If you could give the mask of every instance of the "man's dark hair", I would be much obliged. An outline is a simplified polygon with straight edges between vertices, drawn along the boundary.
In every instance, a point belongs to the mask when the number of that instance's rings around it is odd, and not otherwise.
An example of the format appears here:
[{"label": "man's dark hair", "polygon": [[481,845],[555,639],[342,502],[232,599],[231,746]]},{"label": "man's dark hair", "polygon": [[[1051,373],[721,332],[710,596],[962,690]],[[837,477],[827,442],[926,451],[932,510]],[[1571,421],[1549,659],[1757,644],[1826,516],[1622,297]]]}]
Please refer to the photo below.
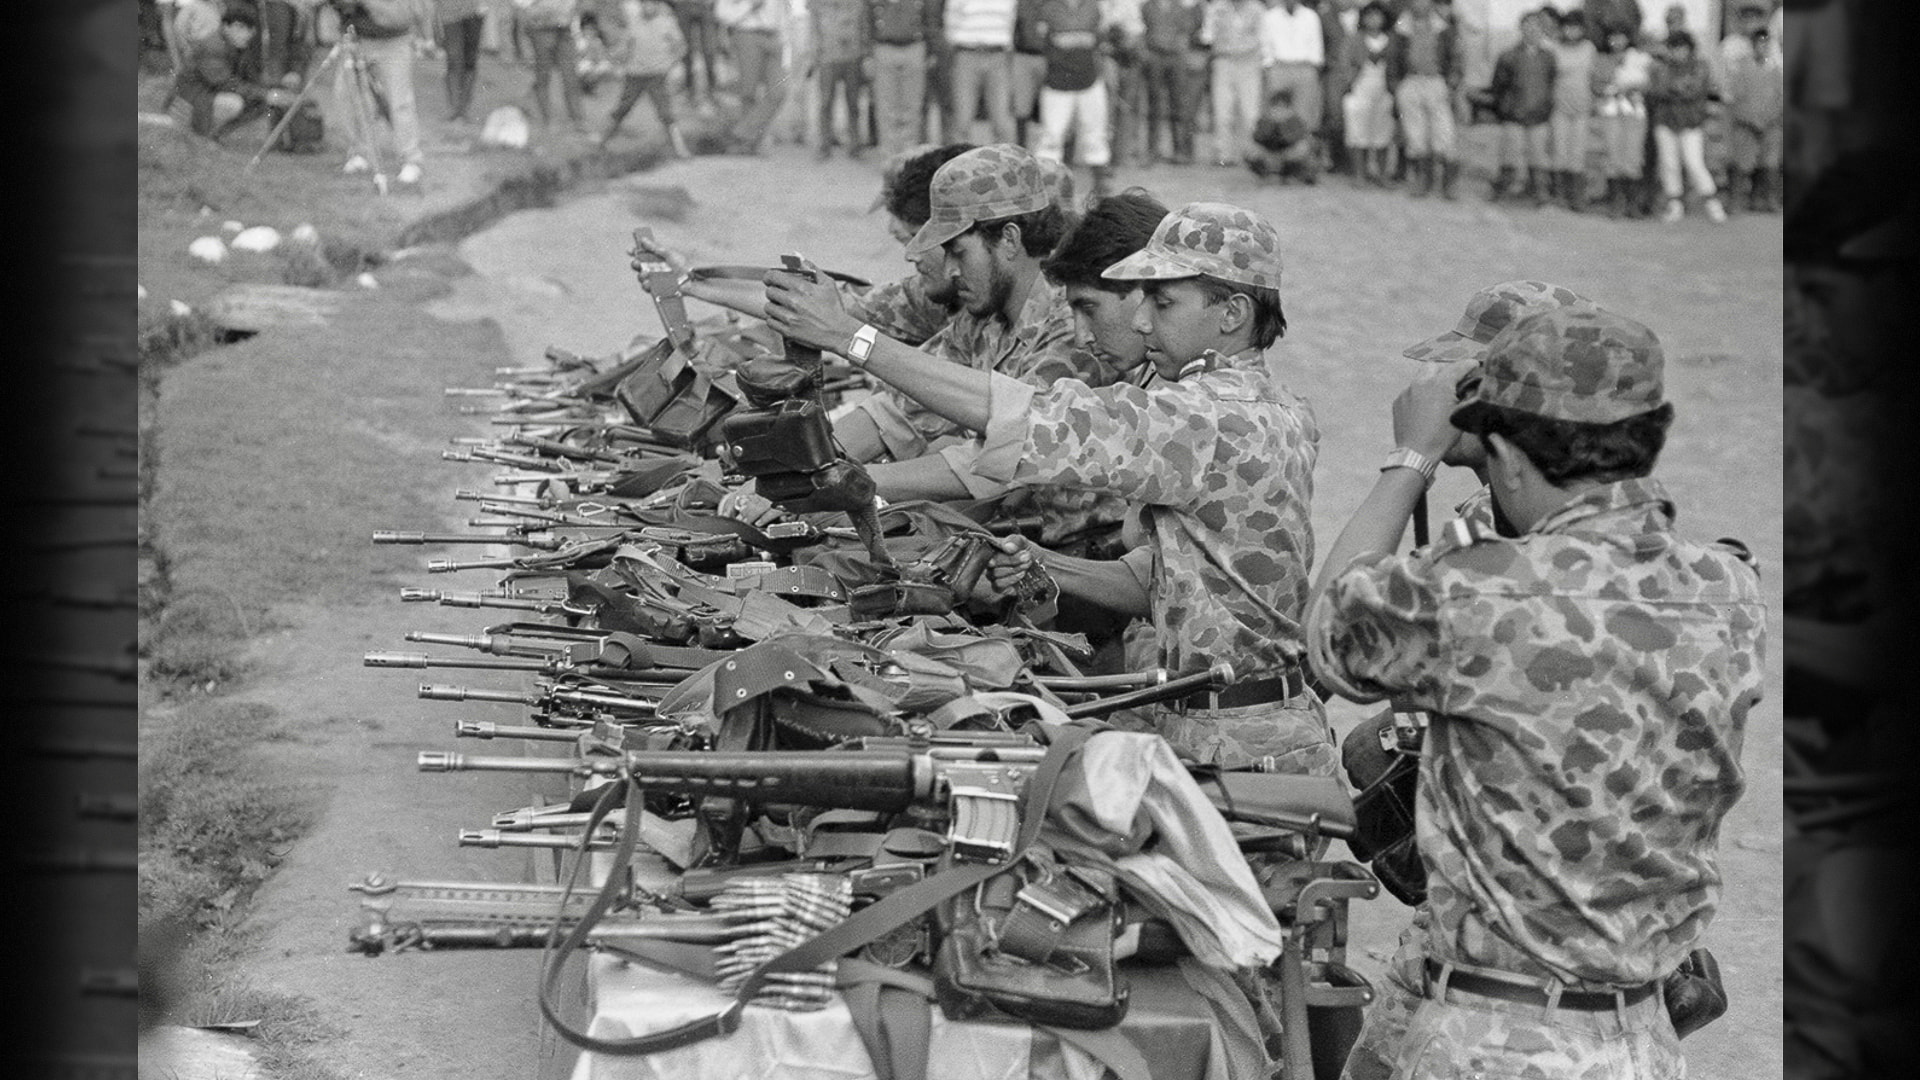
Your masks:
[{"label": "man's dark hair", "polygon": [[1278,290],[1270,287],[1255,287],[1232,282],[1206,275],[1193,279],[1209,305],[1224,303],[1235,293],[1246,295],[1253,303],[1253,320],[1251,324],[1252,347],[1263,350],[1283,336],[1287,325]]},{"label": "man's dark hair", "polygon": [[1574,9],[1557,13],[1557,20],[1563,29],[1569,26],[1576,26],[1583,30],[1589,29],[1584,11],[1578,9]]},{"label": "man's dark hair", "polygon": [[1369,1],[1360,7],[1357,17],[1357,25],[1363,25],[1367,15],[1371,12],[1377,12],[1382,18],[1383,27],[1390,29],[1394,21],[1392,13],[1382,0],[1367,0]]},{"label": "man's dark hair", "polygon": [[916,228],[925,223],[931,217],[930,188],[933,176],[944,164],[961,154],[977,148],[974,144],[961,142],[943,145],[910,158],[903,164],[886,191],[885,206],[891,215]]},{"label": "man's dark hair", "polygon": [[1066,216],[1058,206],[1051,203],[1041,209],[1020,214],[977,222],[967,231],[982,234],[983,240],[991,241],[998,238],[1001,230],[1009,224],[1019,226],[1022,247],[1026,255],[1036,258],[1045,258],[1059,242],[1067,226]]},{"label": "man's dark hair", "polygon": [[1122,295],[1132,291],[1138,282],[1104,279],[1101,272],[1145,247],[1169,210],[1144,189],[1134,188],[1096,200],[1040,266],[1048,279],[1060,286],[1079,285]]},{"label": "man's dark hair", "polygon": [[242,24],[254,29],[258,29],[258,16],[252,7],[243,5],[228,5],[225,9],[221,19],[222,25],[233,23]]},{"label": "man's dark hair", "polygon": [[1653,471],[1675,412],[1670,404],[1610,424],[1594,424],[1546,418],[1485,402],[1477,402],[1454,413],[1453,424],[1462,430],[1483,437],[1499,434],[1520,449],[1548,481],[1558,487],[1574,481],[1609,482],[1645,476]]},{"label": "man's dark hair", "polygon": [[1665,46],[1670,51],[1679,49],[1683,47],[1690,51],[1697,52],[1696,42],[1692,34],[1683,30],[1671,33],[1665,40]]}]

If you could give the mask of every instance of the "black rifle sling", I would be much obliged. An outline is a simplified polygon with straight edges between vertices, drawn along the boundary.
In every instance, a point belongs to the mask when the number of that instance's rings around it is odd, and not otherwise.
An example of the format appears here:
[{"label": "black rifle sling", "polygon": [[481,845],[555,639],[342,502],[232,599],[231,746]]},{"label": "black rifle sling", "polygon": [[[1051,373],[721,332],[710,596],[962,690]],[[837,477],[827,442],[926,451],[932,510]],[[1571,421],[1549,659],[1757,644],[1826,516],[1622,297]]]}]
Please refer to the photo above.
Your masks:
[{"label": "black rifle sling", "polygon": [[[1048,749],[1028,783],[1021,802],[1021,824],[1011,856],[1002,864],[971,863],[954,867],[880,899],[830,929],[761,964],[738,988],[734,1001],[721,1012],[656,1033],[618,1040],[598,1039],[565,1024],[552,1006],[553,994],[566,960],[576,951],[619,893],[637,842],[637,814],[627,814],[606,886],[556,949],[550,943],[538,999],[543,1017],[564,1040],[591,1052],[617,1056],[641,1056],[673,1050],[738,1030],[744,1009],[772,974],[809,970],[875,941],[1017,862],[1040,833],[1056,782],[1070,753],[1090,736],[1092,729],[1076,724],[1053,729]],[[603,794],[582,835],[590,836],[613,804],[610,796]],[[638,790],[628,790],[628,805],[638,807],[642,799]],[[575,877],[586,856],[583,851],[575,866]]]}]

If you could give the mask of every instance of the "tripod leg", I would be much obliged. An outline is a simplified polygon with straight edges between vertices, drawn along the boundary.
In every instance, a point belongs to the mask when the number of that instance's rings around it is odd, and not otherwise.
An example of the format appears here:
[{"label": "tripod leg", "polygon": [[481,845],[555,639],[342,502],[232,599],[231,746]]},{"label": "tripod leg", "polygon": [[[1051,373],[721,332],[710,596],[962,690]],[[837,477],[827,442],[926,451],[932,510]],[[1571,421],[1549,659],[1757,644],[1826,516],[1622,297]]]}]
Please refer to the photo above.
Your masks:
[{"label": "tripod leg", "polygon": [[341,47],[337,42],[307,80],[299,93],[287,107],[287,111],[269,133],[260,149],[246,164],[244,171],[252,171],[271,147],[275,145],[298,111],[300,106],[310,98],[321,77],[338,62],[341,52]]}]

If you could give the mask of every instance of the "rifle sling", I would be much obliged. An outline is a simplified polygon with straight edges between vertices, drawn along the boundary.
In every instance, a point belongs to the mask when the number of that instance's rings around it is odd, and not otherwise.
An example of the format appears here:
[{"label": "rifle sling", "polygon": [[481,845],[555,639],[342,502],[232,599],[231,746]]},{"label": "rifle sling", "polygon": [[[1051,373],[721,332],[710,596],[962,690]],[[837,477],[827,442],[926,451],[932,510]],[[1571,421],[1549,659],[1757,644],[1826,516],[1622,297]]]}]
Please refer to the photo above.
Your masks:
[{"label": "rifle sling", "polygon": [[[538,1003],[543,1016],[563,1040],[590,1052],[618,1056],[644,1056],[676,1049],[738,1030],[745,1007],[772,974],[809,970],[877,940],[1017,862],[1038,836],[1056,782],[1070,753],[1087,739],[1092,730],[1077,724],[1053,729],[1050,745],[1022,795],[1020,829],[1010,857],[1002,864],[971,863],[955,866],[878,900],[832,928],[759,965],[737,989],[734,1001],[719,1013],[647,1035],[621,1039],[599,1039],[570,1026],[558,1016],[553,1004],[554,992],[566,962],[620,893],[638,838],[633,814],[623,825],[608,879],[593,903],[556,948],[557,925],[544,960]],[[582,835],[592,835],[612,806],[612,795],[603,792]],[[586,860],[584,850],[575,862],[569,890]],[[622,784],[608,784],[609,791],[621,790]],[[636,791],[630,805],[641,805]]]}]

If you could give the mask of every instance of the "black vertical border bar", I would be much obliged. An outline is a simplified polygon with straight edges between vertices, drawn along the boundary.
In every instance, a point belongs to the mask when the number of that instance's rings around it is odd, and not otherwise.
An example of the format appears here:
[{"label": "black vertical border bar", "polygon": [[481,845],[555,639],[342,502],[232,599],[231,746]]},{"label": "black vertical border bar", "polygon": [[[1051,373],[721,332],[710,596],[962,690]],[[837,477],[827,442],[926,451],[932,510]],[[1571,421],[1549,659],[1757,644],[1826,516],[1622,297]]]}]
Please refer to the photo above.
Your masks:
[{"label": "black vertical border bar", "polygon": [[[6,113],[8,298],[4,491],[8,527],[0,532],[0,566],[7,567],[10,590],[133,591],[136,553],[132,548],[58,550],[58,542],[125,528],[127,507],[72,513],[46,504],[49,496],[77,494],[76,466],[100,455],[100,441],[82,436],[83,425],[131,429],[137,424],[135,313],[135,108],[139,5],[128,0],[62,0],[18,5],[8,13],[15,62],[0,67]],[[133,966],[135,876],[122,870],[74,869],[96,859],[105,864],[135,848],[131,826],[104,832],[78,825],[77,794],[118,792],[97,785],[103,777],[126,791],[132,787],[131,770],[83,768],[35,753],[35,746],[60,739],[133,741],[138,727],[131,679],[33,664],[27,657],[53,655],[123,659],[138,630],[133,610],[102,616],[30,601],[8,605],[14,658],[0,679],[7,716],[0,780],[15,816],[8,829],[7,947],[18,1033],[4,1057],[24,1075],[125,1075],[137,1049],[136,1008],[124,997],[83,994],[82,969]]]}]

